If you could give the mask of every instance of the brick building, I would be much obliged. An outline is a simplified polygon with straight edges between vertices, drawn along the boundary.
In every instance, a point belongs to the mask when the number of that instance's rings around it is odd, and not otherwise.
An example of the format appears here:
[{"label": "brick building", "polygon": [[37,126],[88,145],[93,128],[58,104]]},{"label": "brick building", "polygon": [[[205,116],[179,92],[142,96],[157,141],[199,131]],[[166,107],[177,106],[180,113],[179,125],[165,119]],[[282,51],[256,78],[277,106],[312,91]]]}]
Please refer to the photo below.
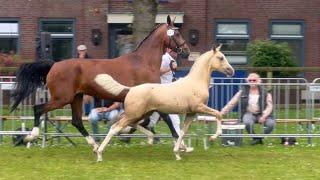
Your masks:
[{"label": "brick building", "polygon": [[[186,40],[188,40],[191,33],[199,33],[198,42],[194,45],[190,45],[192,52],[203,52],[209,49],[212,43],[217,41],[224,44],[223,50],[232,64],[245,66],[248,62],[244,52],[246,44],[250,41],[258,39],[271,39],[281,42],[288,42],[294,53],[297,63],[301,66],[320,66],[318,58],[320,54],[320,0],[310,0],[306,1],[298,0],[283,1],[273,0],[266,1],[260,0],[159,0],[159,11],[156,19],[157,23],[165,22],[165,15],[171,14],[177,17],[177,21]],[[35,59],[36,38],[40,31],[49,31],[53,40],[54,58],[58,60],[76,56],[76,45],[81,44],[87,44],[90,55],[94,58],[101,58],[114,57],[118,55],[117,42],[119,35],[131,34],[126,30],[132,21],[131,0],[47,0],[13,0],[9,1],[2,1],[0,5],[0,51],[14,50],[25,59]],[[91,38],[93,29],[101,32],[102,40],[99,45],[93,45]],[[189,66],[192,62],[184,61],[183,65]]]}]

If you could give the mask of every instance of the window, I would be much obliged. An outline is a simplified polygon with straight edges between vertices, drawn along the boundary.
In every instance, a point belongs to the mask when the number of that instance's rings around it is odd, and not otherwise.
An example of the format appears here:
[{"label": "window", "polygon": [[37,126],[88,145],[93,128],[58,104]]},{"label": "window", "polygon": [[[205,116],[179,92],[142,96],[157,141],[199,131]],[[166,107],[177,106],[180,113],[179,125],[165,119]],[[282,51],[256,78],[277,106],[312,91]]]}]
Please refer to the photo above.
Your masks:
[{"label": "window", "polygon": [[40,23],[40,31],[48,32],[51,33],[52,43],[52,52],[53,60],[58,61],[65,59],[71,58],[75,54],[74,49],[74,41],[75,25],[74,20],[41,20]]},{"label": "window", "polygon": [[246,64],[247,62],[247,58],[245,53],[247,44],[248,44],[250,35],[249,34],[249,23],[247,22],[224,22],[218,21],[216,27],[216,42],[222,44],[222,48],[221,49],[224,53],[231,64]]},{"label": "window", "polygon": [[277,42],[281,43],[284,42],[288,43],[288,44],[292,51],[292,58],[295,63],[299,66],[303,65],[303,49],[304,33],[303,24],[302,22],[290,21],[273,21],[271,22],[270,35],[270,39]]},{"label": "window", "polygon": [[115,58],[128,53],[134,50],[135,48],[132,41],[132,29],[130,25],[128,24],[109,24],[109,58]]},{"label": "window", "polygon": [[19,29],[19,25],[18,21],[1,21],[0,19],[0,53],[12,53],[16,54],[18,50]]}]

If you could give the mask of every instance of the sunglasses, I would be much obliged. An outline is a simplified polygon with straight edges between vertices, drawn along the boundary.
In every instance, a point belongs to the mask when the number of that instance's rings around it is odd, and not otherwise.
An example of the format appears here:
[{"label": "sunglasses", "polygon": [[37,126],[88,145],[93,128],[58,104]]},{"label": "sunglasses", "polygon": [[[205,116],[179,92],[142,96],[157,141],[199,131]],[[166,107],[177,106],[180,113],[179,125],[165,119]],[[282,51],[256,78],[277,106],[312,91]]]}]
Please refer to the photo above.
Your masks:
[{"label": "sunglasses", "polygon": [[249,79],[248,82],[257,82],[257,80],[255,79]]}]

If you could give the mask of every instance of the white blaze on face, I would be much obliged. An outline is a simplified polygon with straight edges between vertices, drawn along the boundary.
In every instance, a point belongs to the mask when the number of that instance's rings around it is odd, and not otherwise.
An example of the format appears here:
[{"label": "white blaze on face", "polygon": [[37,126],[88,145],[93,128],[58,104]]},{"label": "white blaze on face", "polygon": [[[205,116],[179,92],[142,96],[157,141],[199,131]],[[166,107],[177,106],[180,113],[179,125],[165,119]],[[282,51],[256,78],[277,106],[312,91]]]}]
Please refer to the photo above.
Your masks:
[{"label": "white blaze on face", "polygon": [[95,78],[94,80],[95,82],[109,93],[115,96],[119,95],[124,89],[129,88],[123,85],[122,85],[113,79],[110,75],[106,74],[98,74]]}]

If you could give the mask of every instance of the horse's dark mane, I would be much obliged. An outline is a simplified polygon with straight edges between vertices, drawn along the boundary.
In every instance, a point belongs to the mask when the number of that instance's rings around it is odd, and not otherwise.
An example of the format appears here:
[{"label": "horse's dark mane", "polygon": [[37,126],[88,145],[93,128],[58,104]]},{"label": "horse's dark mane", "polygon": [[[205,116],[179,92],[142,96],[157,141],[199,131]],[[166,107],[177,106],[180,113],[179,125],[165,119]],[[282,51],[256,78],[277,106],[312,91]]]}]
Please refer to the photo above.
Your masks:
[{"label": "horse's dark mane", "polygon": [[157,24],[159,25],[155,25],[152,30],[149,34],[149,35],[144,38],[137,47],[134,51],[131,52],[133,52],[137,51],[140,47],[146,40],[147,38],[148,40],[149,36],[151,36],[156,29],[157,29],[162,25],[164,24]]}]

